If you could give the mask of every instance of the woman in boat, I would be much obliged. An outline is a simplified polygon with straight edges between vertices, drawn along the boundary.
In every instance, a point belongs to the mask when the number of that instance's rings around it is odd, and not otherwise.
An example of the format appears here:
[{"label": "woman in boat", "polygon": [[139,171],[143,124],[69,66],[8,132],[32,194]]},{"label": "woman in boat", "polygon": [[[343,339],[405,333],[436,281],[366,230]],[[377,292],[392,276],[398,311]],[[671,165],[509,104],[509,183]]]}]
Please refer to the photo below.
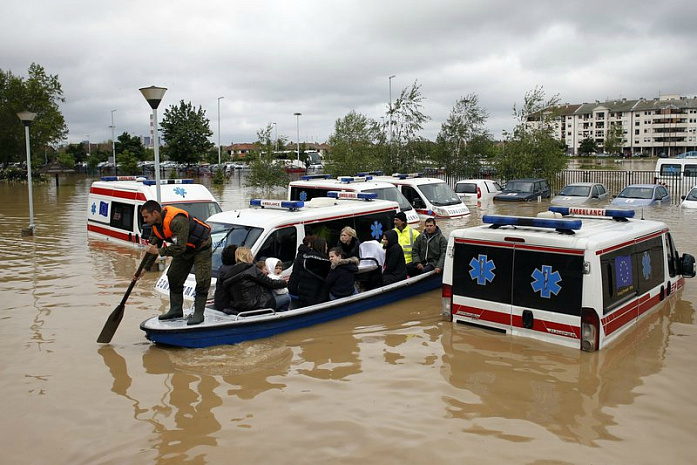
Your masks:
[{"label": "woman in boat", "polygon": [[330,263],[327,256],[327,245],[326,240],[319,238],[314,238],[310,248],[306,251],[299,252],[294,263],[293,270],[288,285],[289,292],[297,298],[296,308],[308,306],[327,301],[329,297],[326,282],[326,278],[330,268]]},{"label": "woman in boat", "polygon": [[355,286],[355,274],[358,270],[359,259],[356,257],[345,258],[340,247],[334,247],[329,252],[329,259],[331,263],[331,268],[326,279],[330,300],[332,300],[357,294]]},{"label": "woman in boat", "polygon": [[276,298],[267,290],[287,287],[286,280],[274,280],[265,275],[263,271],[253,263],[253,257],[250,249],[246,247],[239,247],[236,252],[236,261],[245,268],[229,279],[230,292],[233,300],[231,308],[233,314],[258,309],[273,308],[280,312],[288,309],[290,299],[287,295]]},{"label": "woman in boat", "polygon": [[385,259],[385,263],[382,276],[383,280],[383,285],[388,285],[403,280],[407,279],[406,264],[402,247],[399,245],[397,232],[394,230],[387,230],[383,236],[383,247],[386,252]]},{"label": "woman in boat", "polygon": [[352,257],[360,258],[359,250],[360,242],[357,237],[356,231],[350,226],[345,226],[341,231],[339,240],[337,246],[341,248],[345,259]]}]

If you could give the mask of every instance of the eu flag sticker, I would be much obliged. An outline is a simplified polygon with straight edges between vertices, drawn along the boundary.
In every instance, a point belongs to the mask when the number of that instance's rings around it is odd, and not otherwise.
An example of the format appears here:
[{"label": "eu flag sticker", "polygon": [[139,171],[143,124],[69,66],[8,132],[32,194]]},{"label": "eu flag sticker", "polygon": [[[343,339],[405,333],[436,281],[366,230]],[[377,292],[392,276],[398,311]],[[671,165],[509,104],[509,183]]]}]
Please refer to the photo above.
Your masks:
[{"label": "eu flag sticker", "polygon": [[616,288],[621,288],[626,287],[632,284],[633,280],[632,269],[631,256],[617,256],[615,260]]},{"label": "eu flag sticker", "polygon": [[99,211],[99,215],[106,217],[108,216],[108,203],[103,201],[100,201]]}]

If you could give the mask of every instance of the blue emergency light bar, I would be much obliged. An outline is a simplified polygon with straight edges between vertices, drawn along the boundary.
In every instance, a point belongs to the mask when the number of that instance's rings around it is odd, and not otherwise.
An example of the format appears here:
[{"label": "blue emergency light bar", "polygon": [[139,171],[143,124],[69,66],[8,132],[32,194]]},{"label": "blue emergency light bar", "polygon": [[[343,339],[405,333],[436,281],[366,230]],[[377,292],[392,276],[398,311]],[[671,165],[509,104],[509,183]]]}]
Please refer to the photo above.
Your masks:
[{"label": "blue emergency light bar", "polygon": [[486,224],[490,224],[492,228],[497,228],[503,226],[520,226],[555,229],[561,232],[570,232],[581,229],[582,225],[582,220],[556,219],[532,217],[502,216],[503,215],[483,215],[482,222]]},{"label": "blue emergency light bar", "polygon": [[342,183],[364,182],[365,182],[369,181],[373,179],[372,176],[365,176],[363,177],[338,177],[337,180]]},{"label": "blue emergency light bar", "polygon": [[577,215],[593,217],[609,217],[615,220],[624,221],[635,216],[635,211],[630,209],[605,209],[582,207],[570,207],[550,206],[548,211],[559,213],[565,216]]},{"label": "blue emergency light bar", "polygon": [[370,175],[375,176],[381,176],[384,174],[383,171],[377,170],[379,171],[375,171],[361,172],[357,173],[356,176],[361,177],[366,177]]},{"label": "blue emergency light bar", "polygon": [[339,199],[354,199],[373,200],[377,198],[377,193],[357,192],[333,191],[327,191],[327,197]]},{"label": "blue emergency light bar", "polygon": [[331,179],[332,177],[331,175],[327,174],[317,174],[313,175],[309,175],[301,176],[300,180],[307,181],[317,179]]},{"label": "blue emergency light bar", "polygon": [[260,199],[250,199],[250,206],[262,207],[263,208],[267,207],[272,208],[286,209],[292,211],[294,211],[305,206],[303,201],[295,201]]},{"label": "blue emergency light bar", "polygon": [[105,176],[100,178],[101,181],[108,181],[106,182],[115,181],[143,181],[147,180],[147,177],[141,176]]},{"label": "blue emergency light bar", "polygon": [[421,173],[395,173],[391,176],[398,178],[399,179],[418,178],[421,177]]},{"label": "blue emergency light bar", "polygon": [[[165,180],[160,180],[160,185],[181,184],[193,184],[195,180],[191,179],[167,179]],[[156,180],[144,180],[142,184],[150,186],[157,184]]]}]

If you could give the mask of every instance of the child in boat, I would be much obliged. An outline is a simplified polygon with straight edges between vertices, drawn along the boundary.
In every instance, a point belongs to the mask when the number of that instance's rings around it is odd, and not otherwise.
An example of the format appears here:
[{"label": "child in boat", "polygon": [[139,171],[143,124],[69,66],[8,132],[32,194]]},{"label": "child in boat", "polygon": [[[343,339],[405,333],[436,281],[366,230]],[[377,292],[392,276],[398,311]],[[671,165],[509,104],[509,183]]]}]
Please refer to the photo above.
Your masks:
[{"label": "child in boat", "polygon": [[330,300],[346,297],[357,293],[355,286],[355,274],[358,270],[359,259],[355,257],[345,258],[341,247],[334,247],[329,252],[329,258],[331,265],[326,281]]},{"label": "child in boat", "polygon": [[[280,259],[274,257],[270,257],[265,260],[266,267],[268,270],[268,277],[272,279],[280,280],[285,279],[281,276],[283,269],[283,264]],[[286,286],[285,288],[275,289],[272,291],[276,294],[288,294],[288,290]]]}]

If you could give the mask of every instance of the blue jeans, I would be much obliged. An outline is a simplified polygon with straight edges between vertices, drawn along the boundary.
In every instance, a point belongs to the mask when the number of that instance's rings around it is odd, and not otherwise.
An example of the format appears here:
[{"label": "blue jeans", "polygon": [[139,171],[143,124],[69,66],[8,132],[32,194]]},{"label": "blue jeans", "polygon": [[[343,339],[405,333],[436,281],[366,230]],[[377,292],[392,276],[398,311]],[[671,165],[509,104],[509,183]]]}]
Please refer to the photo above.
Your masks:
[{"label": "blue jeans", "polygon": [[282,312],[288,310],[291,300],[290,294],[275,294],[274,296],[276,304],[275,307],[276,310]]}]

